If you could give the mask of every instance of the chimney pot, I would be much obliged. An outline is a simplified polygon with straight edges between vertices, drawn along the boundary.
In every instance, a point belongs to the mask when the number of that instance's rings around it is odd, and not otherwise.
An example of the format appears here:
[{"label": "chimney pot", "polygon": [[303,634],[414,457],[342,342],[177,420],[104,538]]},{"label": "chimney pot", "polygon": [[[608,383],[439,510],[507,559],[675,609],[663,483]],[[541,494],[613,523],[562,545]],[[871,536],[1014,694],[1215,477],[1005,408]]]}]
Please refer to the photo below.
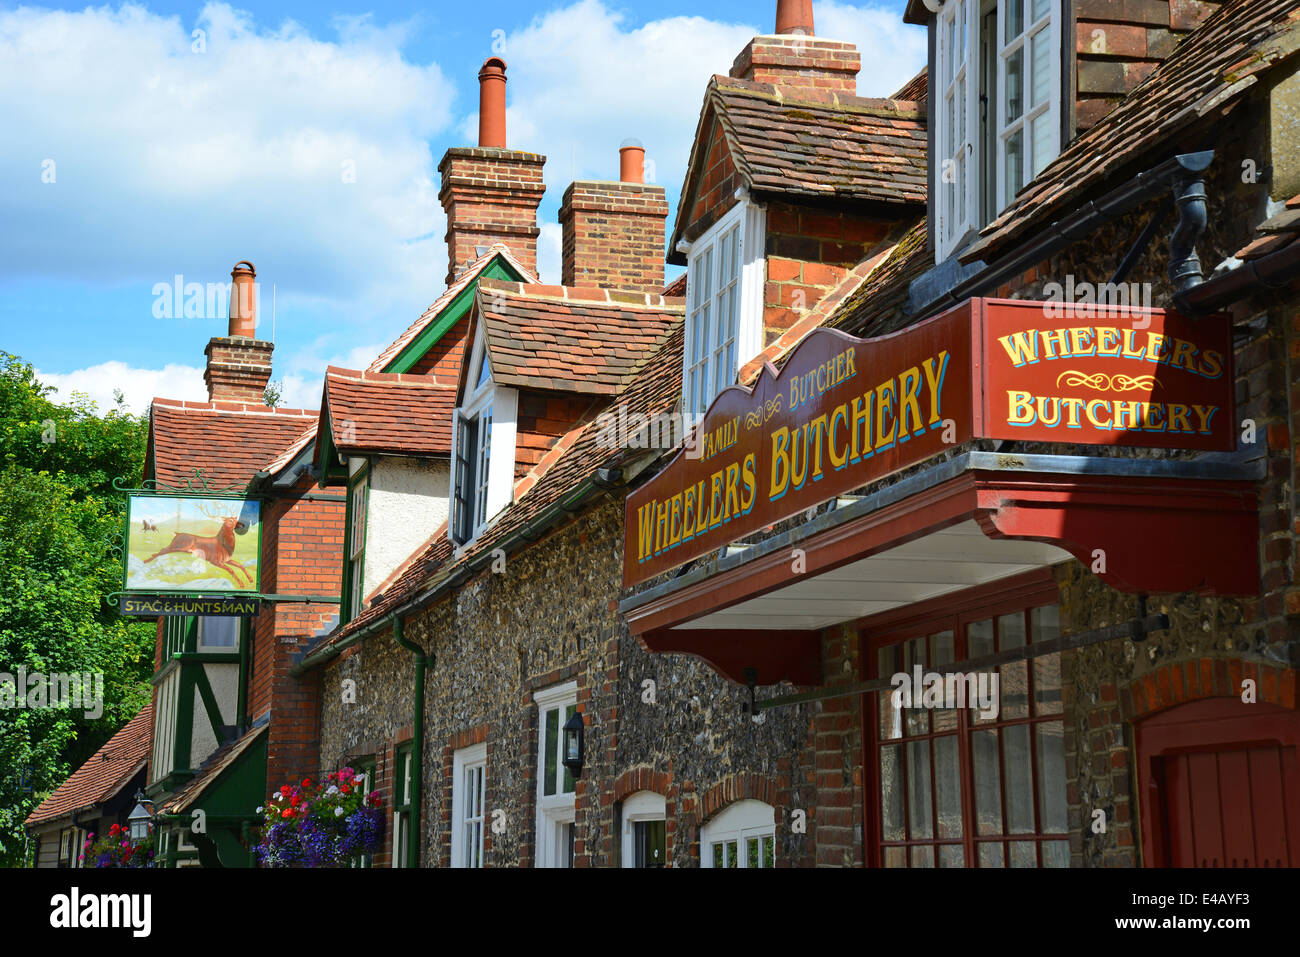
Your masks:
[{"label": "chimney pot", "polygon": [[256,316],[255,281],[256,274],[254,265],[248,261],[241,261],[236,264],[231,273],[232,281],[230,301],[228,335],[234,337],[255,338]]},{"label": "chimney pot", "polygon": [[478,74],[480,87],[479,147],[506,149],[506,62],[500,58],[492,57],[486,61]]},{"label": "chimney pot", "polygon": [[626,183],[643,184],[644,178],[645,148],[639,140],[633,138],[624,141],[620,147],[620,181]]},{"label": "chimney pot", "polygon": [[814,35],[814,22],[812,4],[812,0],[778,0],[776,20],[776,34]]}]

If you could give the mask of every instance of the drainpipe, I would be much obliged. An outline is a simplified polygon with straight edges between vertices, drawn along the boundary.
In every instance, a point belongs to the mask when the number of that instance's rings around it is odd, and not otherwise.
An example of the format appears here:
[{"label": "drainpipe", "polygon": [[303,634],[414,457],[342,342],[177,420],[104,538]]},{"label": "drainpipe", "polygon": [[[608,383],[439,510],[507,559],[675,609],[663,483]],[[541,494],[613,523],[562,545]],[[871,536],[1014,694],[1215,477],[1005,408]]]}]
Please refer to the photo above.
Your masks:
[{"label": "drainpipe", "polygon": [[1175,301],[1204,282],[1204,275],[1195,245],[1205,230],[1208,220],[1208,205],[1204,177],[1198,172],[1177,181],[1173,186],[1173,195],[1178,214],[1178,222],[1170,238],[1170,260],[1168,268],[1168,275],[1174,289]]},{"label": "drainpipe", "polygon": [[424,746],[425,674],[429,657],[420,646],[404,638],[404,620],[394,614],[392,620],[394,641],[414,655],[415,670],[414,705],[411,782],[412,793],[407,797],[411,808],[411,839],[408,846],[406,866],[410,868],[418,868],[421,829],[422,805],[422,762]]}]

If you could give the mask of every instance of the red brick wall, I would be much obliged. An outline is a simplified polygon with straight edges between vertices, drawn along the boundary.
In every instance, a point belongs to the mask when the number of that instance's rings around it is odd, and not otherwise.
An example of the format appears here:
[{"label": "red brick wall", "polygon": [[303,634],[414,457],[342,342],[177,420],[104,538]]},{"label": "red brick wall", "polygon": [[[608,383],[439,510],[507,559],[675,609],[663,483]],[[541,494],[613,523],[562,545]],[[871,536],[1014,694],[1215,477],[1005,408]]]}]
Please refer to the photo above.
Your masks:
[{"label": "red brick wall", "polygon": [[738,56],[730,72],[732,77],[778,86],[785,93],[807,99],[828,99],[837,94],[855,96],[857,92],[857,77],[861,63],[857,48],[851,43],[797,35],[755,37]]},{"label": "red brick wall", "polygon": [[442,178],[440,198],[448,219],[447,239],[449,256],[448,284],[466,264],[478,258],[475,247],[504,242],[519,261],[535,274],[537,267],[537,209],[545,190],[542,176],[545,157],[530,153],[500,149],[454,148],[446,153],[439,167]]},{"label": "red brick wall", "polygon": [[[270,712],[268,780],[272,786],[316,773],[318,765],[319,676],[316,672],[298,679],[290,674],[294,654],[312,641],[338,612],[338,604],[277,602],[265,604],[255,623],[255,643],[248,698],[250,720]],[[343,502],[275,499],[263,517],[263,590],[270,594],[340,595],[344,507]],[[311,479],[303,479],[295,489],[299,492],[313,490]]]},{"label": "red brick wall", "polygon": [[563,436],[581,422],[591,417],[596,407],[604,404],[603,400],[580,396],[555,395],[520,390],[518,400],[516,451],[516,478],[526,475]]},{"label": "red brick wall", "polygon": [[567,286],[592,286],[661,294],[664,284],[665,223],[668,211],[664,188],[660,186],[615,182],[574,182],[565,193],[559,215],[563,236],[562,272],[561,283]]},{"label": "red brick wall", "polygon": [[422,356],[408,372],[417,375],[433,375],[439,383],[453,386],[457,384],[468,332],[468,313],[445,333],[440,340]]},{"label": "red brick wall", "polygon": [[771,203],[767,215],[767,279],[764,296],[765,344],[795,323],[804,312],[813,308],[823,296],[840,283],[851,269],[878,249],[891,233],[895,223],[847,213],[803,208],[785,203]]},{"label": "red brick wall", "polygon": [[708,149],[694,204],[691,209],[690,219],[684,232],[688,239],[697,238],[736,204],[735,193],[743,184],[735,168],[728,146],[719,126],[715,120],[707,135]]},{"label": "red brick wall", "polygon": [[273,343],[240,337],[217,337],[210,340],[205,350],[207,360],[204,376],[210,400],[228,400],[261,404],[272,370]]},{"label": "red brick wall", "polygon": [[1076,0],[1076,34],[1077,68],[1076,130],[1082,132],[1092,126],[1150,74],[1161,61],[1172,53],[1181,37],[1198,26],[1220,6],[1218,0]]}]

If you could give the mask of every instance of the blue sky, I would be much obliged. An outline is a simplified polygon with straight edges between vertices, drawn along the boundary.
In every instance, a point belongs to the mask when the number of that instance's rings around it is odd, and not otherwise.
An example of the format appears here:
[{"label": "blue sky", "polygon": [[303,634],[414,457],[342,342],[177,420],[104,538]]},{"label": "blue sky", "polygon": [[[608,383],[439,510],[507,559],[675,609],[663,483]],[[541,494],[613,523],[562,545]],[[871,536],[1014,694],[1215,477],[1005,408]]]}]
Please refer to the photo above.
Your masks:
[{"label": "blue sky", "polygon": [[[364,365],[442,290],[447,262],[436,166],[447,147],[474,143],[478,66],[496,52],[509,62],[508,143],[548,155],[541,260],[543,279],[558,282],[560,195],[574,178],[617,178],[619,142],[637,136],[675,207],[705,82],[726,69],[751,35],[771,31],[776,1],[618,3],[599,0],[482,3],[328,2],[190,3],[154,2],[93,7],[0,4],[0,116],[8,143],[0,155],[0,349],[20,354],[65,396],[78,389],[105,403],[119,387],[139,413],[152,395],[203,399],[203,349],[209,337],[225,333],[224,307],[199,317],[167,316],[168,297],[155,292],[176,282],[225,283],[236,260],[254,261],[262,287],[260,336],[269,337],[274,283],[276,370],[289,404],[316,405],[326,364]],[[924,64],[924,31],[901,23],[903,0],[826,0],[815,5],[818,35],[857,42],[863,53],[860,94],[888,96]]]}]

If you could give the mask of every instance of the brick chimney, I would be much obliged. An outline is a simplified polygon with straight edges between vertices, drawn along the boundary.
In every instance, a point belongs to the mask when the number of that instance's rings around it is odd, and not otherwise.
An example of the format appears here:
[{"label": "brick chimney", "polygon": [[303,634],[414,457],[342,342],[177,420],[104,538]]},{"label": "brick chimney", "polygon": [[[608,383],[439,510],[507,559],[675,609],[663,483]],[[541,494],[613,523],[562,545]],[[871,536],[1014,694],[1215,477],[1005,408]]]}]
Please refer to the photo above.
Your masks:
[{"label": "brick chimney", "polygon": [[564,194],[559,214],[563,239],[561,284],[568,286],[591,286],[659,294],[664,288],[665,230],[668,205],[664,187],[644,184],[644,147],[636,140],[627,140],[620,149],[620,182],[575,181]]},{"label": "brick chimney", "polygon": [[204,375],[210,401],[219,400],[262,403],[266,387],[271,375],[273,343],[256,339],[256,299],[255,268],[251,262],[241,261],[233,268],[229,315],[228,337],[212,337],[205,350],[207,361]]},{"label": "brick chimney", "polygon": [[448,283],[454,281],[467,264],[480,257],[479,250],[500,242],[508,246],[512,254],[536,275],[538,235],[537,210],[545,190],[543,179],[544,156],[506,148],[506,63],[498,57],[488,58],[479,74],[480,90],[479,141],[477,148],[449,148],[438,167],[443,181],[439,198],[447,214]]},{"label": "brick chimney", "polygon": [[783,92],[798,98],[829,99],[836,94],[856,96],[857,92],[857,75],[862,64],[856,46],[850,43],[822,39],[815,36],[811,0],[778,0],[775,35],[755,37],[738,56],[730,72],[731,77],[777,86]]}]

